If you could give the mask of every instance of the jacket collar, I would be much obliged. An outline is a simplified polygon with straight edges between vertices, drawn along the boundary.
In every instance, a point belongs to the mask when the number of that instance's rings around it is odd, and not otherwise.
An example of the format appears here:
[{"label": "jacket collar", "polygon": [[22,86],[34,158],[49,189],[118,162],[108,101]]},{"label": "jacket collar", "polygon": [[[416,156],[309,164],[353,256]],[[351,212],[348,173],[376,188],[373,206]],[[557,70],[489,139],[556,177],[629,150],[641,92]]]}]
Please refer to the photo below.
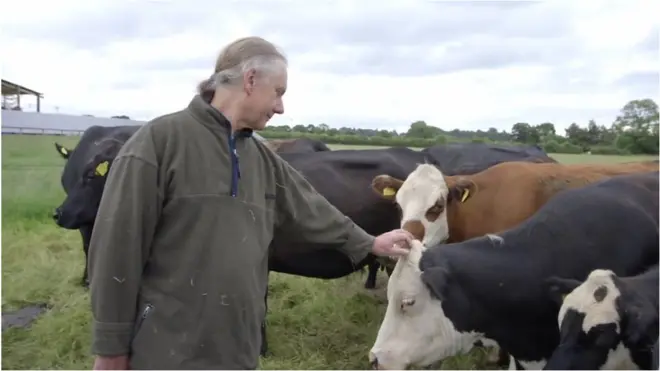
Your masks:
[{"label": "jacket collar", "polygon": [[[189,104],[188,109],[190,112],[199,122],[213,130],[219,130],[226,134],[231,134],[231,125],[229,121],[219,110],[212,106],[199,95],[195,95]],[[237,137],[251,137],[253,133],[253,130],[248,128],[239,130],[236,134]]]}]

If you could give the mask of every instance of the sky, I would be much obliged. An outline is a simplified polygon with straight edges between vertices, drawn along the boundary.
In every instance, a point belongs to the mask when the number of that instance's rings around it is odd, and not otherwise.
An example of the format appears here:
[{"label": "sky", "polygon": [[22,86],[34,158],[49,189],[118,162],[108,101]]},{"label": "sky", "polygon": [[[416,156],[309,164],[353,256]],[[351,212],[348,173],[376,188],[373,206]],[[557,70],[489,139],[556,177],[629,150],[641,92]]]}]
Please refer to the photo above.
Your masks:
[{"label": "sky", "polygon": [[[284,97],[285,114],[274,117],[269,125],[321,124],[406,131],[412,121],[422,120],[441,129],[486,130],[491,127],[509,131],[516,122],[535,124],[552,121],[561,135],[572,122],[585,126],[590,119],[609,126],[628,100],[658,97],[660,80],[659,22],[660,6],[658,1],[555,0],[535,1],[343,0],[255,0],[233,1],[189,0],[75,0],[41,1],[26,0],[3,3],[2,32],[2,78],[44,93],[41,111],[101,116],[124,115],[144,121],[185,107],[196,92],[197,83],[212,74],[217,55],[224,46],[240,36],[260,35],[280,47],[289,59],[288,90]],[[28,111],[36,110],[36,98],[22,97]]]}]

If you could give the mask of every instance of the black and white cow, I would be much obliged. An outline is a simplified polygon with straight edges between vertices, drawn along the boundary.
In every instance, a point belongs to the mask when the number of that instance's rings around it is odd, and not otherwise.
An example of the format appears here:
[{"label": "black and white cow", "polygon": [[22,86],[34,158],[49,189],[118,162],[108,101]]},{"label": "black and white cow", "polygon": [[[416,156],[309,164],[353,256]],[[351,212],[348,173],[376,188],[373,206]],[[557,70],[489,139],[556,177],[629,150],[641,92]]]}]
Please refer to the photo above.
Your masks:
[{"label": "black and white cow", "polygon": [[597,269],[592,272],[583,283],[579,280],[552,277],[550,281],[559,302],[565,296],[559,312],[560,343],[546,365],[545,369],[605,369],[648,369],[652,367],[653,348],[658,338],[658,309],[659,272],[657,263],[654,267],[638,275],[620,277],[610,270]]},{"label": "black and white cow", "polygon": [[580,188],[565,191],[556,195],[531,217],[516,227],[495,235],[487,235],[458,243],[440,244],[427,248],[415,240],[408,256],[399,259],[388,283],[388,306],[376,340],[369,354],[372,367],[383,369],[403,369],[412,365],[423,367],[452,356],[469,351],[478,341],[487,346],[498,345],[515,359],[517,367],[540,369],[560,342],[557,321],[559,304],[552,300],[547,279],[554,276],[584,280],[592,270],[600,268],[609,269],[619,275],[633,275],[658,262],[658,172],[617,176]]}]

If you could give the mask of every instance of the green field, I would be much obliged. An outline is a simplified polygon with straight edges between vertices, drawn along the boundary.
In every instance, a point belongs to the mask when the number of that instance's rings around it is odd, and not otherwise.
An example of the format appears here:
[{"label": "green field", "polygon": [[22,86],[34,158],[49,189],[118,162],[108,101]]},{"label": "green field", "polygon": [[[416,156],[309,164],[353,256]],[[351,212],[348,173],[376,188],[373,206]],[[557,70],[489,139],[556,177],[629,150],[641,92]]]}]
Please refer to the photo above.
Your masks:
[{"label": "green field", "polygon": [[[7,369],[90,369],[93,363],[89,352],[90,336],[90,319],[88,293],[77,285],[83,268],[83,252],[79,233],[58,228],[50,218],[53,208],[60,204],[64,196],[60,183],[60,175],[64,161],[56,152],[53,145],[54,141],[73,147],[78,137],[17,136],[2,136],[2,313],[36,303],[47,303],[52,308],[26,329],[9,329],[2,332],[2,368]],[[385,309],[384,298],[385,274],[380,272],[378,290],[371,293],[362,287],[366,274],[357,273],[352,276],[331,281],[325,281],[275,274],[271,274],[268,322],[268,334],[271,356],[262,360],[261,369],[367,369],[367,353],[374,340]],[[443,362],[444,369],[483,368],[483,351],[478,350],[469,355]],[[562,162],[634,161],[643,157],[552,155]],[[365,147],[331,145],[332,149],[361,148]]]}]

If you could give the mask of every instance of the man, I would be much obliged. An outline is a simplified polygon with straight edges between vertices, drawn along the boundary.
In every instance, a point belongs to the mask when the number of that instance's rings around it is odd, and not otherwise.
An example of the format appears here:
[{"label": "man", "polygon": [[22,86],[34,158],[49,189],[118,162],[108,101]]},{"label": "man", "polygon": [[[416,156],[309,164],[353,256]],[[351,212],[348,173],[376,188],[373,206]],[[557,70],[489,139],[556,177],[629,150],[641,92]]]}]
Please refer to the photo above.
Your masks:
[{"label": "man", "polygon": [[96,356],[94,369],[254,369],[258,367],[261,323],[265,313],[264,299],[267,287],[268,247],[275,233],[289,233],[313,245],[335,246],[357,263],[369,252],[382,256],[406,255],[411,236],[402,230],[391,231],[375,238],[367,234],[317,193],[302,176],[260,142],[251,137],[253,130],[262,130],[273,115],[283,113],[282,98],[287,88],[287,60],[270,42],[257,37],[236,40],[219,54],[214,74],[199,85],[199,93],[184,110],[154,119],[135,133],[125,144],[111,166],[90,244],[89,267],[93,323],[93,352]]}]

